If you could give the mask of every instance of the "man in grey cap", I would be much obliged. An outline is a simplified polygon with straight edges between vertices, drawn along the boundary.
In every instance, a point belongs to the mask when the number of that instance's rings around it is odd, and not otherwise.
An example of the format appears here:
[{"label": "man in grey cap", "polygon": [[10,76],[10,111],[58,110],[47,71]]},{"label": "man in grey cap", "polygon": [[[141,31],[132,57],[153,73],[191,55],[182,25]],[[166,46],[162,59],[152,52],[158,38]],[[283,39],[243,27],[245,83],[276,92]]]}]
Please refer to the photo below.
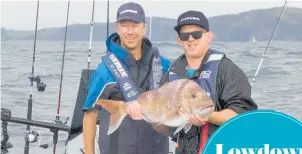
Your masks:
[{"label": "man in grey cap", "polygon": [[215,105],[215,111],[209,117],[204,117],[194,116],[190,118],[189,122],[193,125],[189,132],[185,133],[182,131],[174,136],[173,134],[176,128],[170,128],[163,125],[157,128],[158,131],[165,134],[169,134],[177,144],[176,154],[201,154],[208,139],[218,127],[228,120],[237,115],[246,112],[257,109],[258,107],[251,97],[251,87],[246,76],[242,70],[235,64],[231,60],[227,58],[224,52],[213,49],[210,46],[211,41],[213,40],[214,34],[210,29],[208,19],[202,12],[190,10],[190,11],[185,12],[178,17],[177,24],[174,28],[177,33],[177,42],[184,50],[184,54],[174,61],[169,71],[163,77],[161,84],[182,78],[186,78],[196,81],[202,88],[206,90],[208,94],[212,99]]},{"label": "man in grey cap", "polygon": [[108,53],[102,57],[102,62],[99,64],[92,77],[87,98],[83,107],[85,114],[83,120],[83,134],[84,138],[85,154],[94,154],[95,142],[94,140],[96,132],[96,124],[98,117],[100,122],[99,127],[99,148],[101,154],[168,154],[169,150],[169,140],[167,136],[159,133],[147,122],[143,120],[138,104],[132,104],[128,109],[128,115],[124,119],[119,121],[120,125],[112,134],[107,135],[107,132],[111,132],[115,127],[110,120],[116,120],[117,118],[111,110],[112,116],[106,110],[95,104],[98,99],[107,99],[107,101],[120,101],[127,102],[135,100],[141,93],[149,90],[158,88],[161,76],[169,69],[170,61],[160,55],[158,50],[148,39],[144,37],[147,27],[145,20],[145,14],[143,9],[138,3],[129,2],[120,6],[117,12],[116,31],[118,32],[112,34],[107,38],[106,43]]}]

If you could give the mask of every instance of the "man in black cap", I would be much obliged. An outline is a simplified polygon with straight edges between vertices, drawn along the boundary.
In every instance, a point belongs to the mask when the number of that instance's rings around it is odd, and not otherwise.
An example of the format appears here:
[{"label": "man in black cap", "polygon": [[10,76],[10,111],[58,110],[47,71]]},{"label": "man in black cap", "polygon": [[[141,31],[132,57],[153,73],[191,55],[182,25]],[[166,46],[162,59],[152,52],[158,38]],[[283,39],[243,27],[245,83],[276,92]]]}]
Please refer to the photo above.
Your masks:
[{"label": "man in black cap", "polygon": [[[140,112],[139,104],[131,104],[127,111],[130,116],[127,116],[122,120],[116,116],[118,112],[110,110],[112,117],[109,112],[94,103],[100,99],[107,99],[107,101],[120,101],[127,102],[136,100],[141,93],[150,90],[158,88],[161,77],[168,69],[170,65],[170,61],[159,55],[159,52],[145,36],[147,26],[145,22],[145,14],[143,9],[138,3],[129,2],[120,6],[117,12],[116,31],[118,32],[112,34],[107,38],[106,43],[107,49],[109,53],[102,57],[102,62],[99,64],[92,77],[87,98],[83,108],[85,113],[83,121],[83,131],[85,150],[85,154],[94,154],[95,145],[96,125],[97,119],[99,116],[99,148],[101,154],[168,154],[169,150],[169,141],[168,137],[155,131],[149,123],[144,121]],[[113,125],[118,123],[121,125]]]},{"label": "man in black cap", "polygon": [[202,151],[208,139],[219,126],[231,118],[241,113],[257,109],[258,107],[251,97],[251,87],[246,76],[242,70],[228,58],[226,56],[223,52],[210,48],[210,42],[213,40],[214,34],[210,29],[208,20],[202,12],[196,11],[187,11],[179,16],[175,28],[177,34],[177,42],[184,50],[184,54],[174,61],[169,71],[163,77],[161,84],[182,78],[188,78],[197,82],[202,88],[206,90],[208,94],[212,99],[215,104],[215,110],[209,117],[192,116],[189,121],[193,126],[187,134],[182,131],[173,137],[173,134],[176,129],[163,126],[156,128],[159,132],[167,134],[173,138],[173,140],[177,142],[176,154],[200,154]]}]

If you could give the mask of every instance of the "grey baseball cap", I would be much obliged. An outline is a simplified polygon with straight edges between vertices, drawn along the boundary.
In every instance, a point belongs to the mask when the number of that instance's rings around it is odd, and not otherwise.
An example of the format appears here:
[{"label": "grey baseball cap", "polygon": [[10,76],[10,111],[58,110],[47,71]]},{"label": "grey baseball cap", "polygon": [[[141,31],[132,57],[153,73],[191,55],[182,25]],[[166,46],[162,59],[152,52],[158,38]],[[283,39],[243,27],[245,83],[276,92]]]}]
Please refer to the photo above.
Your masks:
[{"label": "grey baseball cap", "polygon": [[122,20],[129,20],[140,23],[143,22],[145,23],[145,15],[144,10],[140,4],[132,2],[128,2],[120,6],[117,12],[117,18],[116,22],[118,22]]}]

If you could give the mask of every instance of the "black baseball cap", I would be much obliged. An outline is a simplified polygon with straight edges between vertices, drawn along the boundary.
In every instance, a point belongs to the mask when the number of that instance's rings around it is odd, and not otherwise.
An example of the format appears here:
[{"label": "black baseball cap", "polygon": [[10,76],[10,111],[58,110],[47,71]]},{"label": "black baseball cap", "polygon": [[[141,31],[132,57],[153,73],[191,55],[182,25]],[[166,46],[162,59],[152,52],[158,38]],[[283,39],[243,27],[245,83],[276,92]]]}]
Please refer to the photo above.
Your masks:
[{"label": "black baseball cap", "polygon": [[185,12],[180,15],[177,20],[177,24],[174,28],[178,33],[181,27],[181,26],[186,25],[196,25],[200,26],[206,30],[209,31],[209,23],[207,18],[203,13],[198,11],[191,10],[186,12]]},{"label": "black baseball cap", "polygon": [[132,2],[128,2],[120,6],[117,12],[117,21],[115,22],[118,22],[122,20],[129,20],[140,23],[143,22],[145,23],[145,15],[144,10],[140,4]]}]

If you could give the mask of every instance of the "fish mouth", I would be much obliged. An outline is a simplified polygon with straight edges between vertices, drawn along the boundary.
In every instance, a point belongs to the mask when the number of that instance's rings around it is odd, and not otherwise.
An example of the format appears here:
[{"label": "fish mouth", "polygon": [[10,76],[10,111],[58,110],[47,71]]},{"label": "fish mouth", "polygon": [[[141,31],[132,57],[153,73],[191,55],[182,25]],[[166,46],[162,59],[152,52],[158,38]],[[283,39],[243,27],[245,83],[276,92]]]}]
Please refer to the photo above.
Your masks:
[{"label": "fish mouth", "polygon": [[214,110],[214,104],[213,103],[209,103],[200,109],[196,109],[194,113],[202,117],[206,117],[210,115]]},{"label": "fish mouth", "polygon": [[214,108],[214,105],[211,100],[211,103],[207,103],[201,110],[209,109],[210,108]]}]

